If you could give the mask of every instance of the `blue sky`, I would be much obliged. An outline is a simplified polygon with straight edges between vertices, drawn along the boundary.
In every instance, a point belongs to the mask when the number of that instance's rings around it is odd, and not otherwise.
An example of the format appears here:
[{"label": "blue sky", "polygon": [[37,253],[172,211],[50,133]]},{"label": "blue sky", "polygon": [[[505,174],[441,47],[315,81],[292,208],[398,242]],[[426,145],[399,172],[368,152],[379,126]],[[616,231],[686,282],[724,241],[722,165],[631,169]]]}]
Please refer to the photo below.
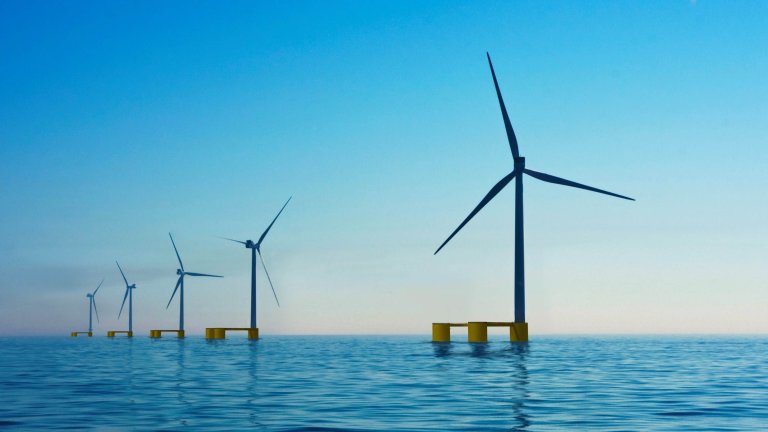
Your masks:
[{"label": "blue sky", "polygon": [[264,255],[282,301],[279,310],[261,283],[259,297],[259,324],[263,334],[324,333],[427,333],[433,321],[505,320],[512,319],[513,189],[505,190],[436,257],[431,253],[513,165],[484,52],[489,51],[528,167],[637,198],[635,203],[526,179],[527,314],[532,333],[764,333],[768,331],[767,171],[768,101],[768,3],[754,2],[297,2],[3,2],[0,6],[0,334],[64,334],[87,325],[87,292],[106,277],[98,299],[102,319],[98,333],[126,325],[115,320],[123,292],[114,260],[118,259],[136,284],[134,321],[137,331],[174,326],[177,306],[164,309],[175,282],[175,257],[166,233],[173,231],[188,270],[224,274],[224,280],[191,280],[186,289],[187,328],[195,333],[214,325],[243,326],[248,318],[249,255],[215,236],[256,239],[288,196],[294,197],[264,245]]}]

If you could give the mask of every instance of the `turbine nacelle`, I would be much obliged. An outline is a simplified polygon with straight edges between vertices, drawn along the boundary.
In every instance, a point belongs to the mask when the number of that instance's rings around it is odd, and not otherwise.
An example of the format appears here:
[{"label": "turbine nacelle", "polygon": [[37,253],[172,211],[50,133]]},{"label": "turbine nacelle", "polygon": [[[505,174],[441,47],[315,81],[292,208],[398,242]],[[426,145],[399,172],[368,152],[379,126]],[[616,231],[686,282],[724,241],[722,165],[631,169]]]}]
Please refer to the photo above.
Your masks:
[{"label": "turbine nacelle", "polygon": [[250,249],[254,249],[254,248],[258,249],[258,244],[255,243],[251,240],[247,240],[245,243],[245,247]]},{"label": "turbine nacelle", "polygon": [[179,275],[183,275],[184,273],[184,271],[180,269],[177,269],[176,274]]}]

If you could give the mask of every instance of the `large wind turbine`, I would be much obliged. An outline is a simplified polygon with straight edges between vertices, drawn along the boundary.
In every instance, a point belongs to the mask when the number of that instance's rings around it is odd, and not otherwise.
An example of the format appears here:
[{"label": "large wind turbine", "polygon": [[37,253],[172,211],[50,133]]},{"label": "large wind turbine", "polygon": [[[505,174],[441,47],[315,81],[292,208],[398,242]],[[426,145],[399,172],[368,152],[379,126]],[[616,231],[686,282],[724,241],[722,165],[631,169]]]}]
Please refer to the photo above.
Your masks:
[{"label": "large wind turbine", "polygon": [[97,322],[99,321],[99,317],[98,312],[95,301],[95,296],[98,291],[103,283],[103,278],[102,280],[94,291],[93,293],[88,293],[86,298],[89,298],[89,325],[88,332],[92,334],[92,319],[93,311],[97,312],[96,313]]},{"label": "large wind turbine", "polygon": [[224,276],[190,272],[185,271],[184,267],[171,233],[168,234],[172,242],[174,250],[180,265],[180,267],[176,272],[179,276],[171,297],[166,307],[167,310],[178,289],[181,288],[180,295],[180,307],[179,330],[184,331],[184,276],[203,277],[215,277],[220,278]]},{"label": "large wind turbine", "polygon": [[257,328],[256,311],[256,268],[257,264],[256,259],[256,255],[258,254],[273,293],[275,299],[279,308],[279,301],[278,299],[266,267],[260,250],[261,244],[276,221],[292,197],[289,198],[263,233],[257,242],[253,242],[252,240],[243,241],[226,238],[224,239],[243,244],[246,248],[251,249],[251,296],[250,319],[250,328]]},{"label": "large wind turbine", "polygon": [[526,168],[525,158],[520,156],[516,137],[514,132],[502,97],[490,57],[487,53],[487,56],[507,135],[514,162],[514,169],[495,185],[491,189],[464,221],[460,224],[435,252],[437,254],[469,221],[509,183],[515,179],[515,278],[514,291],[515,323],[525,323],[525,289],[524,266],[523,215],[523,173],[542,181],[583,189],[634,201],[632,198],[595,188]]},{"label": "large wind turbine", "polygon": [[120,317],[127,298],[129,300],[128,321],[129,325],[128,326],[129,335],[132,335],[132,291],[136,288],[136,284],[129,284],[125,275],[122,269],[117,261],[116,262],[118,267],[126,286],[126,290],[124,296],[118,316],[118,320]]}]

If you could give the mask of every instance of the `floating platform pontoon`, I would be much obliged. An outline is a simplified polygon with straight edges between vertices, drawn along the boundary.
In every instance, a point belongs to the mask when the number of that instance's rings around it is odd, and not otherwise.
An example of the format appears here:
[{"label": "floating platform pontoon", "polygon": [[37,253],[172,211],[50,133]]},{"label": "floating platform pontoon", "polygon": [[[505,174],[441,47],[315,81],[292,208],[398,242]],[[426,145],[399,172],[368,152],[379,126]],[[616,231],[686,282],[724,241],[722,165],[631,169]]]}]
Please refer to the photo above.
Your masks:
[{"label": "floating platform pontoon", "polygon": [[107,334],[108,337],[115,337],[116,334],[126,334],[127,337],[133,337],[133,332],[131,331],[108,331]]},{"label": "floating platform pontoon", "polygon": [[176,333],[178,338],[184,338],[185,336],[185,330],[167,329],[161,329],[159,330],[150,330],[150,338],[161,338],[161,336],[163,332],[170,333]]},{"label": "floating platform pontoon", "polygon": [[92,337],[94,333],[90,332],[71,332],[71,337],[78,337],[78,335],[87,335],[88,337]]},{"label": "floating platform pontoon", "polygon": [[468,342],[475,343],[484,343],[488,341],[488,327],[509,327],[510,342],[528,342],[528,323],[503,322],[470,322],[466,323],[432,323],[432,342],[451,342],[450,331],[451,327],[468,327]]},{"label": "floating platform pontoon", "polygon": [[226,339],[226,331],[246,331],[247,333],[248,339],[255,340],[259,339],[259,328],[206,328],[205,335],[206,339]]}]

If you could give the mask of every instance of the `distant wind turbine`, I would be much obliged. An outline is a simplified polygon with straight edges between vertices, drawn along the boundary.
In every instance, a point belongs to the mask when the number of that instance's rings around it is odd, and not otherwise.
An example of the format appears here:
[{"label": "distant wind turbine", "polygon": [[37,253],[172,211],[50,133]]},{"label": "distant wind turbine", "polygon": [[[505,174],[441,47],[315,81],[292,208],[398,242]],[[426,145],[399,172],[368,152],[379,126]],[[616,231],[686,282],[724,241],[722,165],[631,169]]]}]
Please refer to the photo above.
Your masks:
[{"label": "distant wind turbine", "polygon": [[190,272],[185,271],[184,267],[171,233],[168,234],[172,242],[173,247],[180,265],[180,267],[176,272],[179,276],[171,297],[165,309],[169,307],[178,289],[181,288],[180,295],[180,307],[179,330],[184,330],[184,276],[203,277],[215,277],[220,278],[224,276]]},{"label": "distant wind turbine", "polygon": [[118,320],[120,317],[127,298],[129,302],[128,317],[129,326],[128,327],[129,335],[133,334],[132,333],[132,291],[136,288],[136,284],[129,284],[125,275],[122,269],[117,261],[116,262],[118,267],[126,286],[126,290],[124,296],[118,316]]},{"label": "distant wind turbine", "polygon": [[242,241],[229,238],[221,238],[231,241],[243,244],[246,248],[251,249],[251,295],[250,324],[250,328],[257,328],[256,311],[256,257],[257,253],[261,262],[278,306],[280,306],[279,302],[261,253],[261,244],[279,216],[290,201],[292,197],[289,198],[266,229],[262,234],[257,242],[253,242],[252,240]]},{"label": "distant wind turbine", "polygon": [[95,301],[95,296],[98,291],[103,283],[103,278],[93,293],[88,293],[86,298],[89,298],[89,325],[88,332],[92,334],[92,317],[94,310],[96,314],[97,322],[99,322],[99,317],[98,312]]},{"label": "distant wind turbine", "polygon": [[437,254],[468,222],[510,182],[515,178],[515,287],[514,291],[515,323],[525,323],[525,289],[524,266],[523,215],[523,173],[542,181],[583,189],[634,201],[632,198],[595,188],[526,168],[525,158],[520,156],[516,138],[499,87],[489,54],[487,56],[507,135],[514,162],[514,169],[495,185],[491,189],[464,221],[460,224],[435,252]]}]

